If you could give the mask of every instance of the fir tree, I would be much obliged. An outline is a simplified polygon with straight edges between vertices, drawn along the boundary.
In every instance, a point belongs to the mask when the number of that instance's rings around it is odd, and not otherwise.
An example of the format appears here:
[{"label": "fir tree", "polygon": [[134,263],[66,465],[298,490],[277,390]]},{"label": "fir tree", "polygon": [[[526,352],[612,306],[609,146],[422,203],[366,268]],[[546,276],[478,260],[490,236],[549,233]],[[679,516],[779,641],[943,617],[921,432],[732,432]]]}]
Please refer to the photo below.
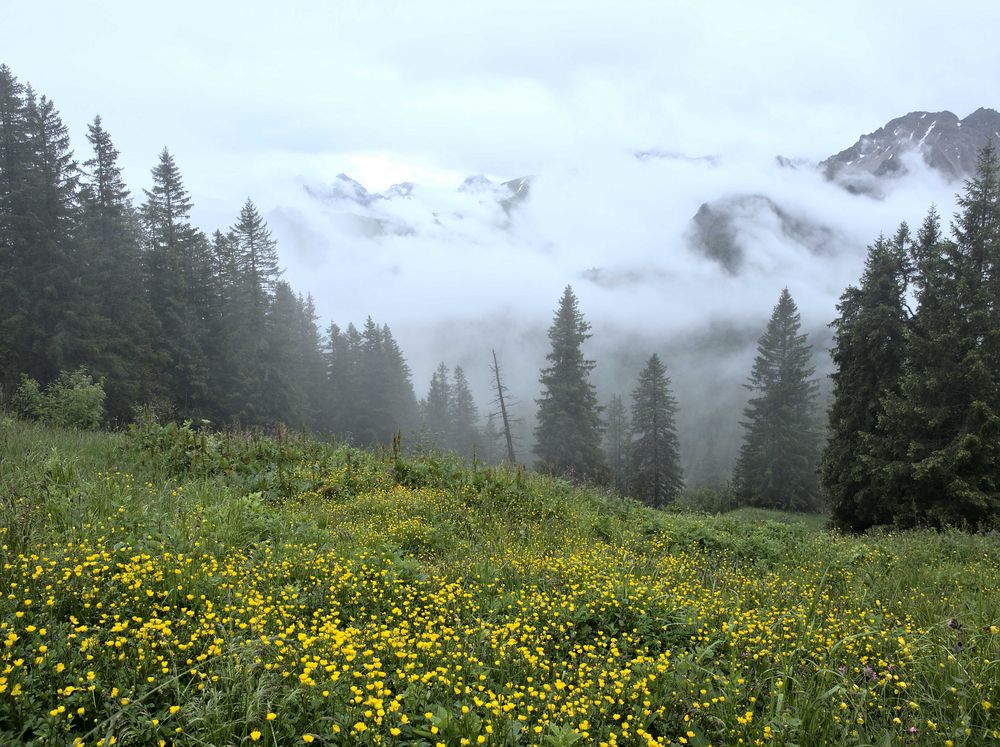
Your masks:
[{"label": "fir tree", "polygon": [[311,295],[307,294],[305,298],[300,297],[300,307],[297,341],[299,349],[299,369],[298,374],[301,378],[307,407],[307,413],[303,424],[315,432],[328,430],[327,414],[328,410],[326,366],[322,350],[322,343],[315,303]]},{"label": "fir tree", "polygon": [[448,369],[442,361],[432,376],[427,397],[423,404],[423,412],[424,428],[432,444],[438,448],[442,449],[450,446],[449,439],[452,427],[451,410],[451,403],[452,395]]},{"label": "fir tree", "polygon": [[786,287],[782,292],[765,331],[758,343],[758,350],[747,388],[757,395],[751,398],[744,412],[746,431],[734,474],[736,494],[743,503],[771,508],[802,511],[819,508],[819,487],[816,471],[819,447],[814,411],[818,385],[811,377],[815,370],[810,364],[812,351],[805,334],[800,334],[800,315]]},{"label": "fir tree", "polygon": [[896,507],[874,467],[877,458],[873,453],[879,422],[884,416],[884,404],[887,398],[898,393],[904,368],[907,324],[905,301],[906,251],[908,247],[908,233],[904,224],[893,243],[881,237],[870,247],[860,287],[848,287],[838,305],[839,317],[831,324],[835,329],[832,356],[837,369],[833,376],[833,402],[829,412],[828,440],[822,458],[822,481],[832,508],[834,523],[842,529],[863,530],[873,525],[892,523]]},{"label": "fir tree", "polygon": [[141,260],[140,233],[135,212],[118,163],[118,152],[98,116],[88,127],[87,138],[93,150],[92,157],[85,161],[81,193],[82,207],[81,241],[88,256],[87,293],[97,299],[101,323],[99,333],[101,338],[100,351],[89,360],[90,368],[105,379],[107,395],[106,407],[112,422],[126,422],[136,404],[149,401],[156,395],[158,372],[163,364],[155,350],[156,323],[144,291]]},{"label": "fir tree", "polygon": [[476,449],[482,445],[477,423],[479,417],[477,408],[462,366],[455,366],[453,373],[453,379],[449,404],[450,420],[449,448],[457,453],[471,455]]},{"label": "fir tree", "polygon": [[[219,375],[216,380],[224,385],[214,398],[226,403],[225,411],[245,423],[262,424],[284,419],[278,411],[265,411],[261,405],[271,394],[265,390],[265,382],[285,380],[285,373],[273,367],[282,365],[282,355],[288,352],[292,340],[279,340],[263,332],[277,319],[282,324],[292,324],[295,315],[291,298],[282,299],[287,307],[275,316],[273,307],[280,275],[276,245],[264,220],[248,198],[241,211],[237,221],[224,236],[217,231],[213,241],[213,270],[219,290],[219,317],[218,323]],[[282,292],[295,294],[287,286]],[[268,350],[275,343],[280,350]]]},{"label": "fir tree", "polygon": [[976,175],[966,183],[952,227],[953,241],[942,240],[935,214],[929,215],[920,233],[915,251],[918,308],[907,347],[907,368],[902,380],[900,395],[887,399],[880,471],[899,505],[895,522],[905,526],[928,523],[939,526],[953,524],[976,526],[992,521],[1000,510],[1000,305],[994,300],[1000,296],[1000,166],[992,143],[980,153]]},{"label": "fir tree", "polygon": [[21,227],[18,265],[21,271],[17,292],[24,321],[22,370],[42,382],[52,381],[62,371],[81,366],[95,351],[97,340],[96,310],[84,287],[85,262],[75,230],[79,221],[78,181],[79,171],[71,149],[67,130],[51,100],[44,96],[37,99],[29,87],[25,89],[25,130],[28,161],[21,199]]},{"label": "fir tree", "polygon": [[6,65],[0,65],[0,384],[13,392],[22,371],[28,337],[27,326],[28,322],[23,294],[25,255],[23,248],[27,207],[26,203],[27,173],[30,167],[27,143],[27,126],[24,95],[26,90]]},{"label": "fir tree", "polygon": [[635,497],[654,506],[662,506],[672,501],[684,486],[679,457],[679,448],[675,422],[677,410],[676,402],[671,394],[665,368],[658,355],[653,354],[640,374],[637,385],[632,394],[631,430],[632,440],[629,447],[628,464],[628,489]]},{"label": "fir tree", "polygon": [[363,404],[359,401],[362,394],[361,347],[361,335],[352,323],[343,331],[335,324],[331,324],[328,330],[324,355],[326,364],[328,387],[328,421],[330,430],[351,441],[356,441],[360,418],[363,414]]},{"label": "fir tree", "polygon": [[208,356],[204,348],[208,340],[207,316],[214,307],[211,254],[207,240],[190,222],[191,202],[173,158],[164,147],[158,165],[152,170],[153,188],[145,191],[146,201],[141,211],[146,235],[145,269],[151,305],[159,325],[162,349],[167,359],[165,378],[170,399],[179,415],[200,416],[206,412],[208,389]]},{"label": "fir tree", "polygon": [[613,489],[622,495],[626,495],[627,487],[627,470],[629,439],[629,425],[626,409],[621,396],[615,393],[604,408],[604,438],[605,450],[610,470],[610,484]]},{"label": "fir tree", "polygon": [[275,291],[276,285],[281,274],[279,267],[277,252],[277,243],[272,237],[268,226],[249,197],[241,210],[237,223],[230,230],[229,234],[242,280],[246,283],[252,308],[263,310]]},{"label": "fir tree", "polygon": [[542,397],[538,401],[538,423],[535,429],[536,451],[539,469],[580,479],[603,481],[607,475],[607,466],[601,447],[601,431],[600,412],[594,387],[589,381],[589,374],[596,364],[584,358],[581,345],[589,338],[590,325],[584,320],[571,287],[567,285],[548,333],[551,349],[547,356],[549,366],[541,370]]},{"label": "fir tree", "polygon": [[297,341],[301,310],[298,297],[287,283],[280,282],[276,285],[274,298],[267,317],[265,353],[260,368],[263,376],[258,383],[261,394],[256,419],[258,423],[283,423],[298,427],[303,426],[307,402],[302,379],[298,374],[301,350]]}]

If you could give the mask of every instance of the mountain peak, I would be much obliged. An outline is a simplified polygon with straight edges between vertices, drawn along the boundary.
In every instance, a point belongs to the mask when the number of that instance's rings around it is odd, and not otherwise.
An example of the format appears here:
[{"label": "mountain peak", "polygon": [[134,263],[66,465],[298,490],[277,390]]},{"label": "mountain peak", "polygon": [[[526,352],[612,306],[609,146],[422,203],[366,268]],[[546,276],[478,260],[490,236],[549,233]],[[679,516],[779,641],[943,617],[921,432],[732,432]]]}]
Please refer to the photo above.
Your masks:
[{"label": "mountain peak", "polygon": [[1000,113],[990,108],[980,108],[963,119],[948,110],[936,112],[915,111],[894,119],[874,132],[861,136],[854,145],[827,159],[820,164],[826,176],[851,191],[877,194],[880,190],[876,182],[881,178],[900,176],[908,172],[904,157],[914,153],[919,154],[927,165],[953,182],[971,176],[978,154],[990,136],[1000,138]]}]

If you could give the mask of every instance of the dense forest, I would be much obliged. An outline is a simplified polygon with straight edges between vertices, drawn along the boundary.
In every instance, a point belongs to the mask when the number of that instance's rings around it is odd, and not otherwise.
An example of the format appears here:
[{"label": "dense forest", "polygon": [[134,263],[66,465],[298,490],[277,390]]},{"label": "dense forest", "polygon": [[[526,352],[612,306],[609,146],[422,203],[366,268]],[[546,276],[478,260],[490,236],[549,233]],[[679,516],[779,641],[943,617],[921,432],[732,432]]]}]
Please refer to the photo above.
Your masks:
[{"label": "dense forest", "polygon": [[[164,147],[138,202],[125,186],[112,138],[97,116],[88,127],[86,158],[76,156],[55,104],[0,66],[0,404],[23,417],[120,428],[142,413],[164,420],[187,420],[214,428],[287,426],[368,446],[387,444],[400,432],[413,445],[454,451],[472,459],[515,460],[508,419],[475,403],[463,368],[440,363],[423,400],[418,400],[405,356],[385,322],[321,326],[312,299],[283,282],[276,241],[251,198],[235,211],[232,226],[207,233],[191,223],[192,201],[176,161]],[[730,486],[736,503],[801,511],[831,510],[837,526],[858,531],[879,524],[987,526],[1000,510],[1000,211],[997,155],[990,144],[980,155],[977,175],[967,183],[948,238],[933,208],[915,237],[904,223],[892,239],[881,237],[870,247],[864,276],[841,297],[834,329],[834,401],[827,416],[818,409],[813,347],[801,332],[798,311],[789,289],[781,291],[746,383],[750,396],[744,415],[745,438]],[[675,500],[684,488],[674,399],[667,364],[653,353],[631,387],[600,406],[583,346],[591,333],[571,286],[566,287],[549,330],[551,350],[542,369],[533,450],[540,470],[606,485],[659,507]],[[506,394],[498,365],[494,370],[498,400]]]}]

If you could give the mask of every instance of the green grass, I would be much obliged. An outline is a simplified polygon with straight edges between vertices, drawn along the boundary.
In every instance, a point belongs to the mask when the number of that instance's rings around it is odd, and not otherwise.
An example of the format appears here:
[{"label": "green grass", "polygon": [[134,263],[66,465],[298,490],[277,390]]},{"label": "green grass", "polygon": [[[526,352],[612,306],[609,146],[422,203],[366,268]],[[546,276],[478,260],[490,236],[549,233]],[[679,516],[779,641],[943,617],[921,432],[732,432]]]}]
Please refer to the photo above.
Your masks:
[{"label": "green grass", "polygon": [[120,435],[65,431],[0,419],[0,744],[296,744],[867,744],[991,744],[1000,740],[1000,545],[995,536],[925,531],[847,537],[824,530],[824,518],[744,508],[717,515],[660,511],[520,470],[464,465],[448,457],[366,453],[283,433],[274,438],[217,435],[153,423]]}]

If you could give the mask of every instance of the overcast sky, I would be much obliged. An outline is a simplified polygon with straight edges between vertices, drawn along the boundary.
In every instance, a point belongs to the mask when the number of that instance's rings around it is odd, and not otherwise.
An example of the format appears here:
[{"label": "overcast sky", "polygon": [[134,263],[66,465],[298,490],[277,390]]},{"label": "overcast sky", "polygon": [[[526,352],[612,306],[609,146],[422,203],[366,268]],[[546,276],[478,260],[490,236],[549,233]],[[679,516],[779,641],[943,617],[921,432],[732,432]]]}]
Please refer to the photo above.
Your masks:
[{"label": "overcast sky", "polygon": [[173,148],[196,201],[232,201],[278,172],[321,178],[346,170],[377,189],[402,178],[483,172],[507,177],[542,171],[550,161],[578,156],[582,149],[658,147],[694,154],[746,150],[822,159],[897,115],[916,109],[951,109],[961,117],[985,103],[1000,68],[1000,9],[995,2],[622,2],[568,1],[440,2],[365,0],[322,2],[100,2],[7,2],[0,32],[0,54],[17,75],[54,99],[79,140],[88,119],[100,112],[121,150],[131,183],[142,186],[162,144]]},{"label": "overcast sky", "polygon": [[[173,152],[195,204],[195,222],[208,232],[232,224],[245,197],[252,197],[273,226],[292,285],[315,296],[324,322],[361,321],[368,312],[391,324],[413,364],[420,393],[437,358],[480,359],[483,349],[459,351],[453,331],[463,317],[494,320],[496,337],[520,353],[512,329],[536,336],[547,325],[562,286],[572,281],[596,332],[640,318],[655,333],[688,331],[707,318],[762,324],[783,285],[790,285],[807,321],[820,328],[832,317],[836,297],[860,270],[865,244],[903,219],[917,221],[932,199],[948,214],[954,188],[924,173],[882,203],[848,195],[811,174],[789,176],[774,169],[774,154],[819,161],[907,111],[948,109],[963,117],[980,106],[998,107],[1000,6],[993,2],[761,2],[440,2],[364,0],[321,2],[49,2],[6,2],[0,33],[0,62],[55,101],[84,160],[86,124],[99,113],[120,152],[127,180],[139,198],[163,145]],[[803,257],[759,227],[749,276],[728,279],[680,247],[686,224],[703,201],[739,192],[763,193],[836,229],[840,246],[831,257]],[[329,184],[342,171],[376,190],[407,179],[425,186],[424,200],[397,208],[420,229],[412,236],[371,240],[352,235],[303,189]],[[489,206],[453,205],[453,189],[469,174],[500,178],[537,175],[531,201],[511,229],[498,230]],[[630,153],[651,149],[722,157],[719,169],[700,164],[639,165]],[[615,288],[586,281],[591,267],[640,282]],[[523,355],[526,379],[537,375],[542,350]],[[448,224],[453,212],[475,216]]]}]

